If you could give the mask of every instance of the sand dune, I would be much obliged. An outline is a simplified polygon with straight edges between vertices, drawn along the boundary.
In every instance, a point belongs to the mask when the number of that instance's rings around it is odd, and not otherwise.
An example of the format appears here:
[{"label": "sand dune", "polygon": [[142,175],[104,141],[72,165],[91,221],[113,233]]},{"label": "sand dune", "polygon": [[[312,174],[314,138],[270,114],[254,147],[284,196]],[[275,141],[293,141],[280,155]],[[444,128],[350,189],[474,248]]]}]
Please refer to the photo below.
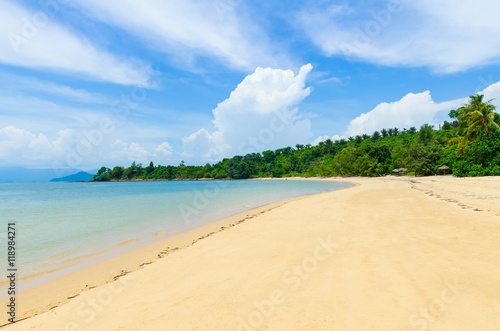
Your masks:
[{"label": "sand dune", "polygon": [[172,252],[167,256],[119,278],[113,282],[84,292],[59,307],[9,326],[5,330],[297,330],[500,330],[500,178],[463,179],[447,177],[409,178],[386,177],[370,179],[360,178],[348,179],[360,185],[346,189],[294,200],[203,239],[188,247]]}]

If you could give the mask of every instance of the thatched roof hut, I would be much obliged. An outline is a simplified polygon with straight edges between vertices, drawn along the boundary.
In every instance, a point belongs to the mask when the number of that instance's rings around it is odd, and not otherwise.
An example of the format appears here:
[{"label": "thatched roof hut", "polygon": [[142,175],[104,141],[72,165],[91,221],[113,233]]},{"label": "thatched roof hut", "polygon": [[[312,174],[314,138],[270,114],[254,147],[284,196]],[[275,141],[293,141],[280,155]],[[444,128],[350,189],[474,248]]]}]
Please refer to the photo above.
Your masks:
[{"label": "thatched roof hut", "polygon": [[443,175],[447,174],[450,170],[450,167],[446,166],[448,165],[444,165],[438,168],[438,170],[443,173]]},{"label": "thatched roof hut", "polygon": [[397,168],[399,169],[394,169],[393,172],[398,174],[401,173],[409,171],[405,168]]}]

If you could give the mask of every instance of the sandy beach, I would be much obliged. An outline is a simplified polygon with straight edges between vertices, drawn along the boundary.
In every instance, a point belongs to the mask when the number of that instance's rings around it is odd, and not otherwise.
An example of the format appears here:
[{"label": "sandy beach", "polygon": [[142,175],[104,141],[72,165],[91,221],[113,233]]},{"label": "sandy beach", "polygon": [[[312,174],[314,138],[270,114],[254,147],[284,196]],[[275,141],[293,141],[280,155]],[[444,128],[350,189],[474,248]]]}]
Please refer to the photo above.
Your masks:
[{"label": "sandy beach", "polygon": [[[500,330],[500,177],[460,178],[435,176],[422,178],[404,177],[330,179],[355,183],[354,187],[273,204],[211,224],[99,264],[22,294],[17,298],[19,322],[6,326],[6,330],[323,330]],[[0,324],[8,322],[4,313]]]}]

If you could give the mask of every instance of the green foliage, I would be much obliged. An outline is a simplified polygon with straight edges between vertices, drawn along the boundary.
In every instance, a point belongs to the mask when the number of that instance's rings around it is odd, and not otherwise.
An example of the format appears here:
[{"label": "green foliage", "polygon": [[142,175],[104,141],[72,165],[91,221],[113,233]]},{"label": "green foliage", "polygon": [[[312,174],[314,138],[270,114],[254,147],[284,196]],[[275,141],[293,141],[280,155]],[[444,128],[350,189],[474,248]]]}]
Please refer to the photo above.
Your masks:
[{"label": "green foliage", "polygon": [[425,146],[433,142],[434,138],[434,133],[433,126],[427,124],[423,124],[418,132],[417,141]]},{"label": "green foliage", "polygon": [[[103,166],[94,177],[96,181],[143,179],[147,180],[164,179],[243,179],[260,177],[329,176],[374,176],[393,175],[392,169],[406,168],[409,175],[423,176],[437,174],[439,166],[448,165],[455,176],[467,176],[500,175],[500,131],[492,124],[488,133],[482,128],[477,135],[467,134],[470,130],[477,131],[477,127],[464,129],[467,123],[475,125],[473,120],[464,122],[464,109],[449,112],[457,121],[443,125],[442,130],[434,130],[433,126],[425,124],[418,130],[413,127],[401,131],[397,128],[385,129],[374,132],[371,136],[366,134],[335,141],[327,140],[315,146],[297,144],[294,148],[288,147],[224,159],[212,165],[196,166],[186,165],[183,160],[178,166],[155,166],[152,161],[146,168],[133,162],[129,168],[115,167],[111,170]],[[499,114],[493,113],[492,118],[497,119]]]},{"label": "green foliage", "polygon": [[500,129],[498,122],[497,124],[498,115],[495,111],[495,106],[490,102],[493,100],[483,101],[484,95],[478,94],[470,97],[469,103],[465,104],[460,109],[450,111],[450,117],[458,119],[458,125],[459,133],[464,136],[469,140],[475,140],[484,135],[488,136],[492,130],[496,130]]}]

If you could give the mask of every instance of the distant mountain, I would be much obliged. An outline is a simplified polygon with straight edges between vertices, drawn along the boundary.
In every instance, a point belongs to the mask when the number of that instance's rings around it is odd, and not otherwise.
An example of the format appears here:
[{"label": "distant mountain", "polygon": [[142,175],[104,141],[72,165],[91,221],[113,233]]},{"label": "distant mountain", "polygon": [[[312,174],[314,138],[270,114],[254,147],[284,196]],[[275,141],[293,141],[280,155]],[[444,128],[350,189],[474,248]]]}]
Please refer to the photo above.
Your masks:
[{"label": "distant mountain", "polygon": [[0,183],[10,183],[33,182],[48,182],[57,177],[63,177],[78,173],[83,170],[70,168],[66,169],[31,169],[20,167],[0,167]]},{"label": "distant mountain", "polygon": [[93,179],[93,174],[88,173],[88,172],[81,171],[77,173],[67,176],[51,179],[50,182],[60,182],[79,181],[87,181]]}]

